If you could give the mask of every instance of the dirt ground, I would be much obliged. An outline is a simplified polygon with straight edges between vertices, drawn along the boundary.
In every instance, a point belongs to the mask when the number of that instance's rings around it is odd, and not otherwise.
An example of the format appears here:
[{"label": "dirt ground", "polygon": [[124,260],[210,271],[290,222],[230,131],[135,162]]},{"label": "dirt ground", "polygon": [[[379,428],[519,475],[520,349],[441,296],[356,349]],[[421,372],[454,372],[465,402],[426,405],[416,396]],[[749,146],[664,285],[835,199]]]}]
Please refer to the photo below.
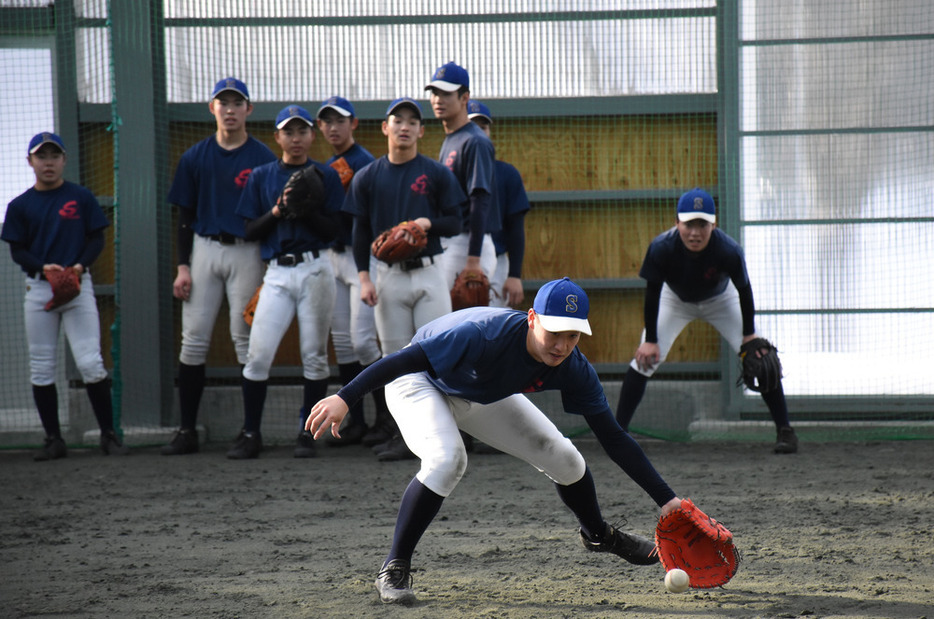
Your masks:
[{"label": "dirt ground", "polygon": [[[293,460],[290,447],[275,447],[253,461],[226,461],[226,444],[210,445],[196,456],[160,457],[157,447],[139,448],[127,458],[105,458],[96,451],[73,450],[65,460],[34,464],[30,452],[0,451],[0,617],[406,617],[573,618],[632,617],[858,617],[916,618],[934,615],[932,528],[934,502],[934,450],[931,442],[804,444],[799,455],[777,456],[763,443],[678,444],[646,440],[642,443],[657,468],[682,497],[689,497],[731,529],[744,558],[737,575],[724,589],[666,593],[661,566],[633,567],[615,557],[588,553],[578,546],[574,519],[560,502],[550,482],[523,463],[501,454],[473,456],[466,476],[423,539],[414,561],[417,605],[410,608],[380,605],[372,582],[389,545],[399,496],[418,466],[416,462],[380,463],[364,447],[322,448],[316,460]],[[651,534],[658,509],[602,452],[592,438],[575,439],[594,472],[605,516],[643,534]]]}]

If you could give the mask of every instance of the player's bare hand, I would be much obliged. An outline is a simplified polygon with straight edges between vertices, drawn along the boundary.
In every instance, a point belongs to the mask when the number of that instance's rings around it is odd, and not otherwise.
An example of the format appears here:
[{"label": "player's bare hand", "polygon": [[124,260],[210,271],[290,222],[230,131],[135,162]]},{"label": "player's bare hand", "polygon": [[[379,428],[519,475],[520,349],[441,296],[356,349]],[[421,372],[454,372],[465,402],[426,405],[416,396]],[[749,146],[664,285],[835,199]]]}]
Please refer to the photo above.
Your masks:
[{"label": "player's bare hand", "polygon": [[340,438],[339,431],[342,422],[348,411],[348,406],[338,395],[332,395],[316,403],[310,412],[305,424],[305,430],[309,431],[317,441],[330,427],[332,435],[336,438]]},{"label": "player's bare hand", "polygon": [[644,342],[638,348],[635,355],[636,363],[640,370],[652,370],[659,361],[660,353],[658,343]]},{"label": "player's bare hand", "polygon": [[507,277],[504,283],[502,293],[507,305],[511,307],[517,307],[524,299],[524,292],[521,279],[516,277]]},{"label": "player's bare hand", "polygon": [[360,288],[360,297],[363,302],[372,307],[376,305],[378,301],[376,290],[374,284],[371,282],[362,282]]},{"label": "player's bare hand", "polygon": [[43,272],[48,271],[63,271],[64,267],[58,264],[51,263],[43,265]]},{"label": "player's bare hand", "polygon": [[660,517],[663,517],[676,510],[680,508],[681,504],[681,498],[675,497],[661,507],[661,513]]},{"label": "player's bare hand", "polygon": [[192,282],[189,268],[185,265],[180,265],[178,268],[178,273],[173,285],[173,296],[184,301],[189,299],[191,290]]}]

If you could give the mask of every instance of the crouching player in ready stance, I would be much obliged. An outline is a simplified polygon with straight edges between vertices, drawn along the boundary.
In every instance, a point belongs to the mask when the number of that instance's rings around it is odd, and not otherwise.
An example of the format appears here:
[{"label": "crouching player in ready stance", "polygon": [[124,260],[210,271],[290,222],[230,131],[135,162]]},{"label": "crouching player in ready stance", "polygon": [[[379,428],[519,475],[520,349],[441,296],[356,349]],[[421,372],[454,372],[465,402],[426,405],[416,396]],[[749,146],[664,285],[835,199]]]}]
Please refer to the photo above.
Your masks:
[{"label": "crouching player in ready stance", "polygon": [[571,442],[522,392],[560,390],[565,411],[582,415],[607,453],[661,508],[662,516],[679,507],[681,501],[656,471],[639,446],[616,422],[596,373],[577,346],[581,333],[592,334],[588,319],[589,301],[584,290],[566,278],[549,282],[540,289],[528,314],[507,308],[476,307],[451,313],[422,326],[407,347],[374,363],[335,395],[321,400],[312,409],[305,426],[318,440],[329,428],[335,436],[349,407],[371,390],[385,384],[387,402],[409,448],[421,459],[421,468],[403,494],[392,546],[375,582],[382,602],[408,604],[415,602],[409,567],[416,545],[466,470],[467,456],[460,430],[499,450],[530,463],[553,480],[560,498],[574,513],[580,524],[580,540],[587,550],[613,553],[636,565],[649,565],[658,562],[653,541],[617,530],[603,519],[597,499],[593,478],[583,457]]}]

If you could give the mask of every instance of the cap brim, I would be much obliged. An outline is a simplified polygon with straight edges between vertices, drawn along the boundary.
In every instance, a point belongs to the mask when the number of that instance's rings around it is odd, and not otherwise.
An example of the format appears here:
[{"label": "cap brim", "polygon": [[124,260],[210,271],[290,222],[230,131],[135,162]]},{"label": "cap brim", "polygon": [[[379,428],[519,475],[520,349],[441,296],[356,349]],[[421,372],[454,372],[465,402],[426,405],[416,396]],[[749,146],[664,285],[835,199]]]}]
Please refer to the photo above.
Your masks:
[{"label": "cap brim", "polygon": [[480,113],[474,113],[468,115],[468,119],[472,120],[476,118],[480,118],[484,119],[490,123],[492,124],[493,122],[492,118],[484,114]]},{"label": "cap brim", "polygon": [[225,92],[232,92],[237,94],[243,97],[244,99],[249,100],[248,95],[241,91],[235,88],[224,88],[217,91],[211,96],[216,99],[220,95]]},{"label": "cap brim", "polygon": [[298,120],[303,122],[313,128],[315,127],[314,122],[303,117],[299,116],[292,116],[276,124],[276,129],[280,130],[286,126],[290,122],[294,120]]},{"label": "cap brim", "polygon": [[320,117],[322,113],[326,110],[330,109],[335,111],[341,115],[345,117],[350,117],[353,115],[350,111],[335,105],[324,105],[317,111],[317,116]]},{"label": "cap brim", "polygon": [[557,333],[571,331],[576,331],[588,335],[592,335],[591,326],[587,319],[572,318],[563,316],[549,316],[540,314],[536,314],[540,323],[545,330],[553,333]]},{"label": "cap brim", "polygon": [[57,142],[53,140],[46,140],[41,142],[28,151],[28,154],[34,154],[40,150],[43,146],[47,144],[51,144],[63,153],[65,153],[65,149]]},{"label": "cap brim", "polygon": [[421,110],[417,106],[410,102],[401,102],[390,109],[387,113],[387,118],[395,114],[398,109],[403,108],[408,108],[414,111],[420,120],[422,117]]},{"label": "cap brim", "polygon": [[696,219],[702,219],[710,223],[716,223],[716,216],[701,212],[691,212],[687,213],[678,213],[678,217],[679,221],[684,222],[690,221]]},{"label": "cap brim", "polygon": [[454,92],[460,89],[463,85],[448,82],[441,80],[434,80],[428,84],[425,88],[425,90],[429,90],[433,88],[437,88],[446,92]]}]

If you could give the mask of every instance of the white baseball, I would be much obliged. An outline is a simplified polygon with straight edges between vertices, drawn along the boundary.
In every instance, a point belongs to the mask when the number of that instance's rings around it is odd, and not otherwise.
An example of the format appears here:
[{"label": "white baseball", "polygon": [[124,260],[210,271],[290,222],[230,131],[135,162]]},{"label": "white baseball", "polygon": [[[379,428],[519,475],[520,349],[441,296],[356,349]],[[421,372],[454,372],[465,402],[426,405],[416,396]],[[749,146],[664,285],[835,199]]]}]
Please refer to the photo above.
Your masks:
[{"label": "white baseball", "polygon": [[664,581],[666,589],[670,592],[675,593],[680,593],[686,591],[689,587],[690,583],[688,574],[683,570],[677,568],[667,571]]}]

